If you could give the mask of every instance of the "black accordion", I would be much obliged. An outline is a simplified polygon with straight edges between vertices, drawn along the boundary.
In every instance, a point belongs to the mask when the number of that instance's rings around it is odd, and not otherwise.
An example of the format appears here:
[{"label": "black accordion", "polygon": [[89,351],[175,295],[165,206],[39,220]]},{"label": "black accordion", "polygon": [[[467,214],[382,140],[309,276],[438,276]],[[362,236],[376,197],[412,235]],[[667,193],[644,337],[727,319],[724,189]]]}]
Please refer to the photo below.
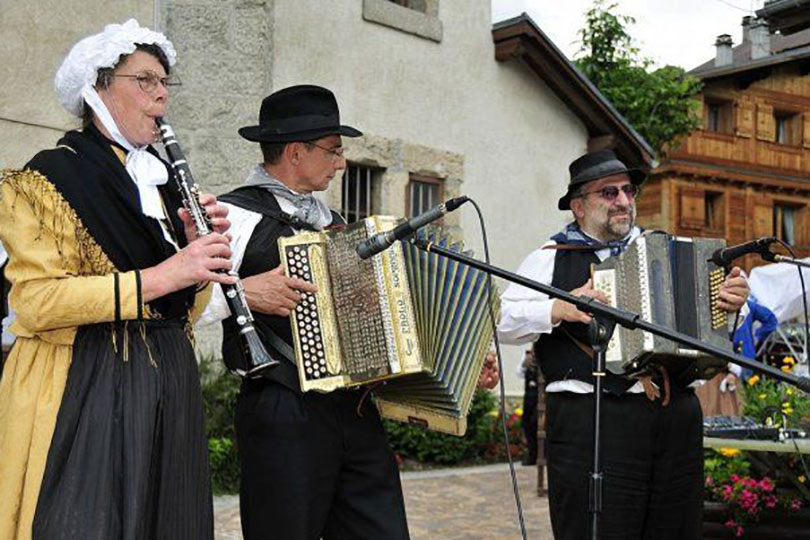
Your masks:
[{"label": "black accordion", "polygon": [[[433,253],[427,253],[406,242],[398,242],[387,250],[367,260],[361,260],[354,249],[358,244],[376,233],[393,228],[397,220],[383,216],[373,216],[342,229],[323,232],[303,232],[279,241],[281,260],[287,275],[313,282],[319,287],[316,294],[305,293],[291,316],[297,366],[302,390],[327,392],[337,389],[375,383],[375,400],[382,416],[402,421],[421,424],[430,429],[461,435],[466,431],[466,418],[493,332],[490,311],[493,307],[487,275]],[[419,232],[437,245],[460,251],[463,247],[437,228]]]},{"label": "black accordion", "polygon": [[[640,314],[642,319],[677,331],[730,352],[733,345],[729,338],[728,313],[716,306],[719,291],[725,279],[725,270],[710,261],[713,252],[726,246],[723,239],[673,237],[664,233],[654,232],[643,234],[630,244],[623,254],[608,259],[593,267],[593,287],[606,294],[611,305]],[[647,373],[654,364],[663,366],[683,380],[712,377],[726,367],[725,361],[694,350],[648,332],[617,326],[606,351],[606,368],[613,373],[631,376]]]}]

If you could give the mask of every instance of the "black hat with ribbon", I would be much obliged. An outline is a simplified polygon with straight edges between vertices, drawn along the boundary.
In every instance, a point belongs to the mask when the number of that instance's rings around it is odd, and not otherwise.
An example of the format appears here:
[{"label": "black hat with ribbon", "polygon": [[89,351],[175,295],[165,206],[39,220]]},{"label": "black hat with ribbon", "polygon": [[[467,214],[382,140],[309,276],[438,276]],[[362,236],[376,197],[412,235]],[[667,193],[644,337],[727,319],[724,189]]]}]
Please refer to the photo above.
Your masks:
[{"label": "black hat with ribbon", "polygon": [[631,178],[631,183],[638,186],[642,184],[646,178],[646,174],[643,170],[636,168],[629,168],[621,161],[617,157],[612,150],[600,150],[585,154],[574,161],[569,166],[570,180],[566,194],[558,200],[558,210],[570,210],[570,201],[572,192],[583,184],[618,174],[626,174]]},{"label": "black hat with ribbon", "polygon": [[269,142],[273,143],[310,141],[330,135],[341,135],[349,137],[357,137],[363,134],[354,128],[340,124],[338,105],[334,94],[326,88],[312,85],[297,85],[280,90],[264,98],[261,105],[259,117],[259,125],[240,128],[238,133],[246,139],[255,142]]}]

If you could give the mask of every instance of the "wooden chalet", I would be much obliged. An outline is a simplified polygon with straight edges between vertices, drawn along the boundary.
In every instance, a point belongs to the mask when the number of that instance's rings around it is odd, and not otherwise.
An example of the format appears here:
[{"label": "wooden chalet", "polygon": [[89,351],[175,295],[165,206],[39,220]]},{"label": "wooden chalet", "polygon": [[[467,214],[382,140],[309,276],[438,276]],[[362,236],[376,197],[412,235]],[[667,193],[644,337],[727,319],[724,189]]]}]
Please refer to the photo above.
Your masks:
[{"label": "wooden chalet", "polygon": [[767,0],[762,8],[756,12],[757,16],[767,20],[772,32],[778,31],[785,36],[810,27],[810,0]]},{"label": "wooden chalet", "polygon": [[[651,174],[638,203],[639,223],[648,228],[661,228],[682,236],[725,237],[730,245],[761,237],[776,236],[794,247],[798,256],[810,256],[810,28],[789,35],[771,34],[765,20],[746,17],[743,21],[743,42],[734,48],[728,34],[718,37],[716,58],[694,69],[691,74],[701,79],[705,86],[700,97],[702,125],[673,150]],[[749,256],[743,263],[747,269],[762,263],[757,256]]]}]

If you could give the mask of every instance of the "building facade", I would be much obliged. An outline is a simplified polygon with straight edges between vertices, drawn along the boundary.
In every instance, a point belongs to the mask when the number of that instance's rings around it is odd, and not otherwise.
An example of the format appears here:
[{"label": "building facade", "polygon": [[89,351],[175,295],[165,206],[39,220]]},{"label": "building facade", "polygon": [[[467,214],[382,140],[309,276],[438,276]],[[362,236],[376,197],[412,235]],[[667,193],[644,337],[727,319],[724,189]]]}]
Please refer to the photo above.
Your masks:
[{"label": "building facade", "polygon": [[[0,146],[0,167],[21,166],[37,149],[53,146],[61,132],[78,124],[59,109],[52,91],[52,77],[71,44],[106,24],[137,16],[142,24],[156,26],[173,41],[179,56],[175,71],[183,85],[172,89],[168,120],[172,123],[198,182],[216,194],[238,186],[261,157],[258,146],[238,136],[237,128],[256,123],[261,99],[276,90],[295,84],[317,84],[333,89],[340,105],[342,121],[363,130],[364,138],[344,140],[349,166],[342,179],[335,179],[324,197],[351,221],[370,214],[413,215],[461,193],[478,202],[486,220],[493,263],[514,270],[525,255],[562,227],[568,217],[556,210],[556,200],[567,188],[569,162],[590,148],[615,147],[631,165],[648,166],[653,152],[590,84],[583,78],[526,15],[492,27],[490,0],[128,0],[124,2],[46,1],[43,8],[15,4],[3,14],[4,42],[26,43],[26,52],[1,63],[14,82],[3,102],[0,128],[11,131],[8,145]],[[444,220],[481,257],[483,253],[478,219],[469,205]],[[514,377],[514,366],[523,358],[521,349],[507,347],[505,376],[509,393],[522,394],[522,382]],[[217,335],[202,331],[200,342],[209,349],[217,348]]]},{"label": "building facade", "polygon": [[[810,30],[799,31],[789,36],[770,33],[766,21],[746,17],[743,21],[743,40],[736,48],[727,34],[717,37],[717,57],[690,72],[705,83],[701,98],[701,127],[670,152],[645,185],[639,204],[639,221],[648,228],[662,228],[684,236],[724,237],[730,245],[772,235],[789,244],[801,258],[810,254],[810,75]],[[764,262],[753,254],[742,261],[747,269]]]}]

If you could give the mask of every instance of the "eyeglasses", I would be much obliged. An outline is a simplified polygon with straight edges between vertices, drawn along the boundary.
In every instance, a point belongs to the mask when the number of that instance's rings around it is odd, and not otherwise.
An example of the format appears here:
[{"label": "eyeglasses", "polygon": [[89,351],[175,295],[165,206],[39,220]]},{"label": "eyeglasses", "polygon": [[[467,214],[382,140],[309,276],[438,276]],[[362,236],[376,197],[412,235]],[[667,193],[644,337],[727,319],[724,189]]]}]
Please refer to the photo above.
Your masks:
[{"label": "eyeglasses", "polygon": [[177,77],[161,77],[153,71],[149,70],[144,72],[132,75],[126,74],[113,74],[112,77],[127,78],[132,78],[136,80],[142,91],[150,93],[156,90],[159,83],[165,88],[172,86],[178,86],[182,84]]},{"label": "eyeglasses", "polygon": [[608,201],[613,201],[618,197],[620,189],[628,198],[632,199],[636,197],[639,191],[638,185],[628,183],[621,186],[606,186],[598,190],[580,193],[575,198],[585,197],[590,194],[596,193]]},{"label": "eyeglasses", "polygon": [[344,147],[341,146],[336,148],[330,148],[319,145],[311,142],[306,142],[307,145],[319,148],[331,154],[332,159],[333,163],[338,161],[344,157]]}]

